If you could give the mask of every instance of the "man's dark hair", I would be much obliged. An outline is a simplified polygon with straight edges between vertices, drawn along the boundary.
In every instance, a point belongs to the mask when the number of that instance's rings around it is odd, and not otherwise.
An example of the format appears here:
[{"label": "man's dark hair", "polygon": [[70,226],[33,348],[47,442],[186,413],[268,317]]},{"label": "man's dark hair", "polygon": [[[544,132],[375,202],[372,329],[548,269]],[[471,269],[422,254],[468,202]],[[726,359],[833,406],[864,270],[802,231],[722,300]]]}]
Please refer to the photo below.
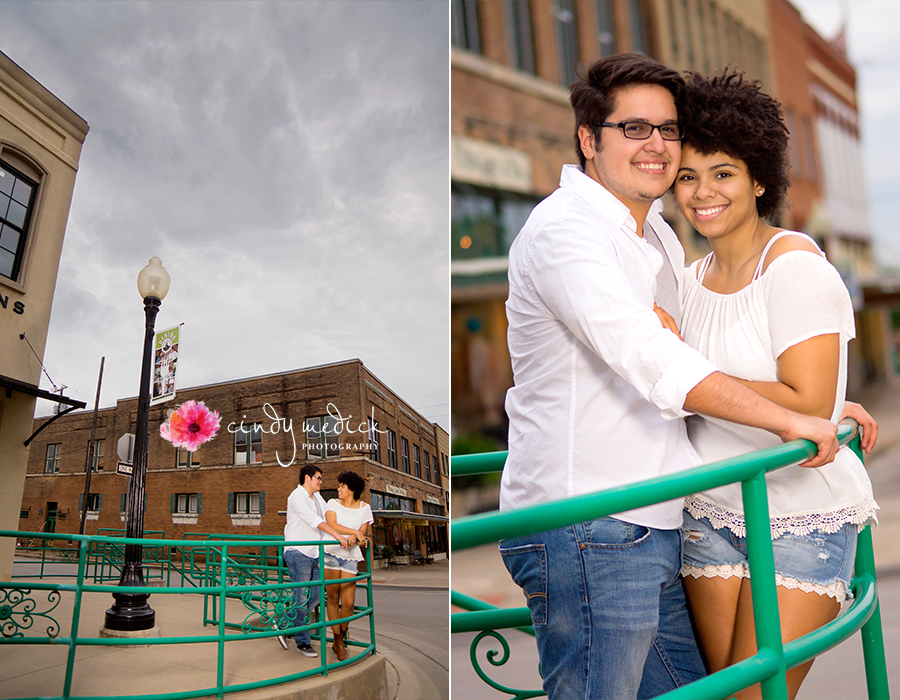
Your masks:
[{"label": "man's dark hair", "polygon": [[320,474],[322,471],[320,467],[313,465],[306,465],[301,468],[299,475],[299,481],[300,485],[305,484],[307,475],[312,478],[317,474]]},{"label": "man's dark hair", "polygon": [[747,79],[740,70],[730,67],[708,78],[694,72],[686,73],[686,87],[681,106],[680,120],[685,132],[683,142],[705,155],[722,152],[745,163],[750,176],[765,188],[764,194],[756,198],[757,210],[761,218],[773,219],[783,207],[790,184],[789,132],[784,123],[781,103],[761,90],[761,81]]},{"label": "man's dark hair", "polygon": [[337,479],[339,484],[343,484],[349,488],[353,493],[355,501],[359,499],[365,487],[365,481],[360,475],[352,471],[346,471],[339,474]]},{"label": "man's dark hair", "polygon": [[601,125],[616,108],[616,93],[623,88],[642,85],[658,85],[670,91],[678,107],[684,81],[679,73],[642,54],[626,53],[614,55],[598,60],[585,70],[579,67],[577,80],[570,87],[570,101],[575,113],[575,145],[580,164],[583,169],[586,160],[579,143],[578,130],[582,123],[590,128],[598,144],[600,140]]}]

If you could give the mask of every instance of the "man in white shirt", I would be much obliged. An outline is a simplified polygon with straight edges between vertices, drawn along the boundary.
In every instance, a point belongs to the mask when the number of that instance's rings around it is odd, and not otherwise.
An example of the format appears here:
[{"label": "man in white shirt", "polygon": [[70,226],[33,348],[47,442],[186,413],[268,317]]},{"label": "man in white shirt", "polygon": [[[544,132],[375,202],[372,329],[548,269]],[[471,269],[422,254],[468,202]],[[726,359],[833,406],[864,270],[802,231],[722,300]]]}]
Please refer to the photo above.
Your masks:
[{"label": "man in white shirt", "polygon": [[[324,516],[326,504],[319,492],[322,485],[322,473],[320,468],[314,465],[306,465],[300,469],[299,484],[287,499],[287,517],[284,534],[286,542],[318,542],[324,539],[337,539],[345,549],[350,543],[348,536],[340,534],[326,522]],[[318,581],[320,577],[319,566],[320,546],[315,544],[288,546],[284,548],[284,559],[289,570],[291,583]],[[319,601],[319,585],[293,589],[294,608],[278,622],[282,629],[310,623],[311,613]],[[298,652],[308,657],[317,658],[318,654],[311,644],[311,635],[309,629],[296,632],[295,637]],[[284,650],[289,649],[285,635],[279,635],[278,639]]]},{"label": "man in white shirt", "polygon": [[[501,481],[501,509],[519,508],[661,476],[701,464],[687,438],[682,416],[693,411],[767,429],[786,441],[802,437],[815,441],[820,451],[806,465],[819,466],[832,460],[837,450],[836,427],[828,421],[800,415],[771,403],[722,373],[663,326],[654,310],[656,303],[679,320],[684,253],[674,233],[662,219],[658,200],[672,184],[680,162],[681,146],[676,99],[684,82],[678,74],[643,55],[621,54],[597,61],[572,87],[571,100],[576,116],[576,147],[582,167],[564,166],[559,189],[536,207],[509,251],[508,339],[515,382],[505,400],[509,420],[509,455]],[[705,675],[692,633],[680,581],[682,504],[680,499],[546,532],[506,540],[500,544],[505,564],[529,600],[546,691],[550,700],[653,697]]]}]

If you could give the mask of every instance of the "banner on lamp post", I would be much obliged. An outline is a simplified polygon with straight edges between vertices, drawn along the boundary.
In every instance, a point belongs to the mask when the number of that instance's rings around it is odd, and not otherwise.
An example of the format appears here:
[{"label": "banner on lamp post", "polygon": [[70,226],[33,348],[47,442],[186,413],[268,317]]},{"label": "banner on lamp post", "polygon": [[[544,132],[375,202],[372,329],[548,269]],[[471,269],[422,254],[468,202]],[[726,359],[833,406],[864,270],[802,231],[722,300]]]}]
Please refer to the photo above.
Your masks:
[{"label": "banner on lamp post", "polygon": [[151,405],[171,400],[175,398],[176,375],[180,349],[181,325],[158,332],[155,336],[151,393]]}]

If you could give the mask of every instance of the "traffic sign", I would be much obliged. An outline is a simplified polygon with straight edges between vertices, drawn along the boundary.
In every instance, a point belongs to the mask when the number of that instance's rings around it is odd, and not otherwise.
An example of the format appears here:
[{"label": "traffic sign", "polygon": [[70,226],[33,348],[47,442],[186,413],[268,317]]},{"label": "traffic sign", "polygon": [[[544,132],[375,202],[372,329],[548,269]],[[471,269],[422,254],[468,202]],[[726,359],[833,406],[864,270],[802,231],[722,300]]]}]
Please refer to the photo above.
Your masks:
[{"label": "traffic sign", "polygon": [[129,463],[120,461],[117,462],[116,473],[121,475],[132,476],[133,470],[133,465]]},{"label": "traffic sign", "polygon": [[129,463],[133,463],[133,455],[135,434],[126,433],[117,441],[117,453],[120,459],[124,462]]}]

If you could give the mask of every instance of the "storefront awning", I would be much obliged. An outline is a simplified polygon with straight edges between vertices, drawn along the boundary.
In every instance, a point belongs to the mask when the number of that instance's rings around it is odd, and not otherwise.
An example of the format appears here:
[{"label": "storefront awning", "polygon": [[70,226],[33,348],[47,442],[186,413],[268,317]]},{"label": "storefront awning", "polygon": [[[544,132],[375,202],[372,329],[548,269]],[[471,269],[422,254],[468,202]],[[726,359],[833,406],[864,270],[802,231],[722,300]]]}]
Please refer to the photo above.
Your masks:
[{"label": "storefront awning", "polygon": [[373,515],[385,518],[402,519],[426,521],[442,523],[450,522],[448,516],[442,516],[418,513],[406,511],[394,510],[373,510]]}]

